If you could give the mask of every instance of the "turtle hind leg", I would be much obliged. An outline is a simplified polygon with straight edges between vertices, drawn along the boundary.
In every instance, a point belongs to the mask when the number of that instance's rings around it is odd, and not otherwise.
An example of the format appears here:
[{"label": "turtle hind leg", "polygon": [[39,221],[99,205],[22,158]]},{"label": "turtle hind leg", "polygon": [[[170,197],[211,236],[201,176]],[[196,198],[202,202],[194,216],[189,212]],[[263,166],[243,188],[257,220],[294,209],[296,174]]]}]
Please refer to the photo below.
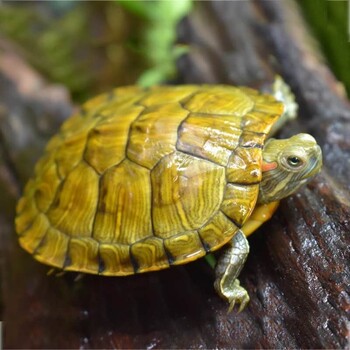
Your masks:
[{"label": "turtle hind leg", "polygon": [[229,302],[229,307],[228,312],[231,312],[235,304],[240,304],[238,313],[243,310],[248,303],[250,299],[247,291],[241,286],[237,277],[240,274],[249,252],[249,245],[245,236],[241,230],[239,230],[232,239],[229,245],[220,257],[215,270],[216,276],[216,280],[214,285],[217,292],[222,298]]}]

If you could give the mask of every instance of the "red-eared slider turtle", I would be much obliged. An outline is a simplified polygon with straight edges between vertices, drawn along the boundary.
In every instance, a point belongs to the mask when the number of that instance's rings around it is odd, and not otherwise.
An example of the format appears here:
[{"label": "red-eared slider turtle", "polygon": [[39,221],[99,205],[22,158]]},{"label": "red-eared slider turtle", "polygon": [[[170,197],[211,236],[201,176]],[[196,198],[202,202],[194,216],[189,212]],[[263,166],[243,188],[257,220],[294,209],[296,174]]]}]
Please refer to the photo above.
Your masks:
[{"label": "red-eared slider turtle", "polygon": [[277,207],[278,201],[294,192],[309,178],[318,172],[322,163],[321,150],[312,136],[300,134],[285,140],[275,140],[268,136],[272,127],[284,114],[284,104],[273,97],[248,88],[227,86],[189,85],[185,86],[162,86],[146,89],[135,87],[117,88],[110,93],[101,95],[84,104],[81,111],[66,121],[58,134],[51,139],[41,160],[36,165],[34,177],[29,181],[17,206],[16,228],[21,246],[39,261],[60,269],[109,276],[121,276],[163,269],[170,266],[188,263],[224,246],[224,251],[216,269],[217,276],[215,287],[219,294],[230,303],[231,308],[238,302],[243,309],[249,299],[246,290],[239,285],[238,276],[249,250],[246,236],[268,219]]}]

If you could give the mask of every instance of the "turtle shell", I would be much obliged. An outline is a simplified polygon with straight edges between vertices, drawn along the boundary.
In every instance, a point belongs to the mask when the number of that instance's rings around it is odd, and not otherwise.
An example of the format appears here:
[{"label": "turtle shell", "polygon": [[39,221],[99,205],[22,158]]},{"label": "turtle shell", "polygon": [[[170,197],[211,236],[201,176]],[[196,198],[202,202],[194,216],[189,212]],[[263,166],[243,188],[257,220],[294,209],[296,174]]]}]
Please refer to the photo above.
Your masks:
[{"label": "turtle shell", "polygon": [[17,206],[16,228],[21,246],[41,262],[66,270],[105,275],[125,275],[161,269],[195,260],[227,243],[251,215],[257,200],[261,176],[262,147],[269,130],[283,112],[283,105],[272,97],[248,88],[225,86],[187,86],[144,88],[133,87],[117,88],[110,93],[101,95],[84,104],[80,112],[66,121],[58,134],[51,139],[41,160],[36,165],[34,178],[29,181]]}]

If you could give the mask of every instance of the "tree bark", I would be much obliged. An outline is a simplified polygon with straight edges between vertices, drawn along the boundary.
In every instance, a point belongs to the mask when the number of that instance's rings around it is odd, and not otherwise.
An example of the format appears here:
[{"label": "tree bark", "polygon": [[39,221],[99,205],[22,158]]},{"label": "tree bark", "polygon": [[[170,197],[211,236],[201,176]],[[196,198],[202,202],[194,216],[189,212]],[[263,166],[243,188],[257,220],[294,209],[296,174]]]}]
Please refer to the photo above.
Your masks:
[{"label": "tree bark", "polygon": [[290,123],[281,133],[282,138],[298,132],[309,132],[316,137],[324,152],[324,166],[322,172],[296,194],[283,201],[276,215],[250,238],[251,252],[241,276],[241,284],[247,288],[251,298],[249,306],[241,313],[227,313],[227,305],[216,295],[213,287],[214,273],[203,260],[183,266],[154,273],[123,278],[87,276],[75,282],[75,274],[68,273],[61,277],[45,275],[49,268],[35,261],[19,247],[13,227],[15,201],[45,143],[61,121],[74,109],[63,87],[49,85],[20,59],[20,55],[4,41],[0,42],[0,181],[2,195],[0,216],[1,252],[1,292],[0,306],[5,348],[285,348],[348,348],[350,343],[350,263],[350,199],[350,108],[342,89],[318,52],[294,2],[290,1],[220,1],[196,2],[194,10],[179,28],[180,39],[189,45],[189,53],[179,60],[179,83],[226,83],[263,87],[279,73],[291,87],[299,103],[299,119]]}]

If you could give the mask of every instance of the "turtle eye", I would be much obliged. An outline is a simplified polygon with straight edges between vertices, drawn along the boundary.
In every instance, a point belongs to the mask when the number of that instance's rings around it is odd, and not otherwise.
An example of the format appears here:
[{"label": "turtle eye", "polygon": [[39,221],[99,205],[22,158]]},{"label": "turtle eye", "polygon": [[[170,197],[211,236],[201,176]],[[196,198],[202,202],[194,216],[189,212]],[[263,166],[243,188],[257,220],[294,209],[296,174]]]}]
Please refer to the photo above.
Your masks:
[{"label": "turtle eye", "polygon": [[289,156],[287,159],[288,164],[292,167],[294,168],[299,167],[302,163],[302,161],[299,157],[295,156]]}]

